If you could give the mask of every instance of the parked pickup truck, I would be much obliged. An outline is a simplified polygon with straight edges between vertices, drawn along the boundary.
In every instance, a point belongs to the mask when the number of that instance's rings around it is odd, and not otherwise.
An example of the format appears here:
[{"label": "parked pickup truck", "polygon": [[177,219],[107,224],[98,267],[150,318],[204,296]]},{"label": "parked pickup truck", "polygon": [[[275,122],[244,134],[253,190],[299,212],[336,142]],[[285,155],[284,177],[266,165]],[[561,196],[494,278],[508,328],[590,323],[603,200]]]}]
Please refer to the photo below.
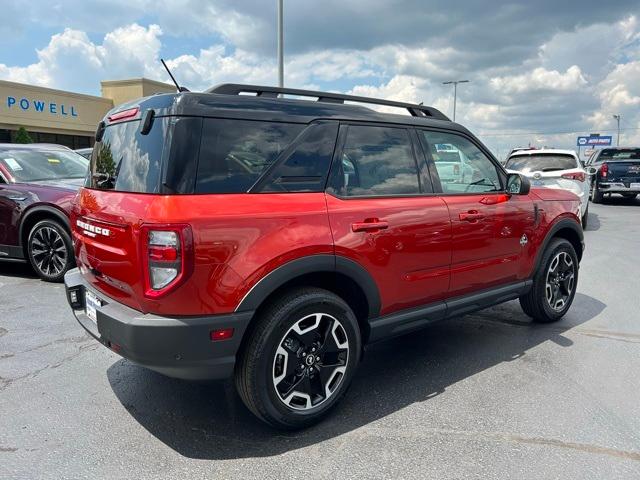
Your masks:
[{"label": "parked pickup truck", "polygon": [[605,148],[594,153],[587,162],[588,173],[592,174],[591,191],[591,201],[595,203],[601,203],[605,195],[619,194],[628,199],[634,199],[640,192],[640,148]]}]

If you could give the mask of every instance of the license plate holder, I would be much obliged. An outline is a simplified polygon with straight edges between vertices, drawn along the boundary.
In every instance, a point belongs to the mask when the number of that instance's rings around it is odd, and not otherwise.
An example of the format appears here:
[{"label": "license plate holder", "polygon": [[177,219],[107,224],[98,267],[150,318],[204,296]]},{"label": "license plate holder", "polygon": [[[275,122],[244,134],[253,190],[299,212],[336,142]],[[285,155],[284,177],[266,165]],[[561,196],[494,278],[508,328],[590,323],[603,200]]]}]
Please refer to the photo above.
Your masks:
[{"label": "license plate holder", "polygon": [[102,302],[96,295],[91,292],[87,290],[85,293],[85,312],[88,318],[94,322],[97,326],[97,310],[102,306]]}]

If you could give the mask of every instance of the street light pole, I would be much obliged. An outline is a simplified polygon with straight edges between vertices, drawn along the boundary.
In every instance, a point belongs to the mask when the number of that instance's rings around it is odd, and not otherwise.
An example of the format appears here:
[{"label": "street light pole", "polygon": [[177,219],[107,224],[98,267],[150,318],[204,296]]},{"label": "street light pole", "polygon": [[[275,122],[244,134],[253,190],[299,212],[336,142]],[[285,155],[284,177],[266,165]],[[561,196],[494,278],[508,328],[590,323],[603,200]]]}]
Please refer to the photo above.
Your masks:
[{"label": "street light pole", "polygon": [[443,82],[443,85],[448,85],[453,84],[454,86],[454,96],[453,115],[453,120],[455,123],[456,115],[457,93],[457,85],[460,83],[469,83],[469,80],[457,80],[455,81],[449,81]]},{"label": "street light pole", "polygon": [[284,46],[283,23],[283,0],[278,0],[277,15],[277,45],[278,79],[278,85],[281,89],[284,85],[284,64],[283,57],[284,53],[283,50]]},{"label": "street light pole", "polygon": [[620,144],[620,123],[621,115],[619,114],[614,114],[613,117],[617,122],[617,146],[621,145]]}]

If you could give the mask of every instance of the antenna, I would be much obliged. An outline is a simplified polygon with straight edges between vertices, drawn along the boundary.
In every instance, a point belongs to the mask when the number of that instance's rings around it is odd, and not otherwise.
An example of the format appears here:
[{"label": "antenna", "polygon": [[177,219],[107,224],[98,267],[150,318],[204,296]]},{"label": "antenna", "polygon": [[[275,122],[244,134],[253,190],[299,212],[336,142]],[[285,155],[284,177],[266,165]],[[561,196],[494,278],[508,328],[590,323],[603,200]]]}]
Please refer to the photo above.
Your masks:
[{"label": "antenna", "polygon": [[176,87],[178,92],[189,92],[189,90],[185,87],[180,86],[177,82],[170,70],[163,59],[161,57],[161,62],[164,67],[165,68]]}]

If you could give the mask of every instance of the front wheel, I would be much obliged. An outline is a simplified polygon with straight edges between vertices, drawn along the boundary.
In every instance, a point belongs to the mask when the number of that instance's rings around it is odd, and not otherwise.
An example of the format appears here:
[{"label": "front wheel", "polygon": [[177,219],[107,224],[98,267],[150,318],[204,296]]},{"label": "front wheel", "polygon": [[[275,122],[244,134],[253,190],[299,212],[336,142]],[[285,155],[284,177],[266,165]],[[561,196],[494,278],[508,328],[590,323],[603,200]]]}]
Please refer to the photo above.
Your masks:
[{"label": "front wheel", "polygon": [[537,322],[548,323],[556,321],[563,317],[569,309],[574,299],[578,280],[578,259],[573,245],[565,239],[557,238],[551,242],[544,253],[540,266],[534,277],[532,287],[528,293],[520,297],[520,303],[523,311]]},{"label": "front wheel", "polygon": [[28,239],[27,252],[29,260],[35,271],[42,280],[50,282],[61,282],[66,272],[75,265],[73,254],[72,244],[70,236],[64,227],[59,223],[53,220],[42,220],[34,225],[30,232]]},{"label": "front wheel", "polygon": [[256,416],[276,427],[286,429],[297,429],[309,426],[320,420],[340,399],[348,388],[359,361],[361,349],[361,341],[358,323],[351,309],[341,298],[326,290],[315,288],[299,288],[288,292],[262,311],[236,366],[235,379],[237,390],[244,403]]}]

